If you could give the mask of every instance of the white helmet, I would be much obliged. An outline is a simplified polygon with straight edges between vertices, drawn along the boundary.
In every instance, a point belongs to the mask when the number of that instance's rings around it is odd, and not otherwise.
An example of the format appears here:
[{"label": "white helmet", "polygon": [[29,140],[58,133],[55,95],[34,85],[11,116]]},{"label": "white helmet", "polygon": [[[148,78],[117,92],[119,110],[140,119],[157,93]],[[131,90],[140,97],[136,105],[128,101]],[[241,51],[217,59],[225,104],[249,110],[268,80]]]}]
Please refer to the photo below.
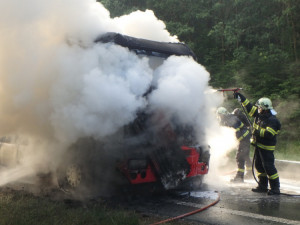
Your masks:
[{"label": "white helmet", "polygon": [[229,113],[226,108],[222,107],[220,107],[217,109],[217,113],[220,114],[225,115],[229,114]]},{"label": "white helmet", "polygon": [[260,98],[257,102],[256,105],[264,110],[271,110],[273,109],[271,100],[269,98],[263,97],[264,98]]}]

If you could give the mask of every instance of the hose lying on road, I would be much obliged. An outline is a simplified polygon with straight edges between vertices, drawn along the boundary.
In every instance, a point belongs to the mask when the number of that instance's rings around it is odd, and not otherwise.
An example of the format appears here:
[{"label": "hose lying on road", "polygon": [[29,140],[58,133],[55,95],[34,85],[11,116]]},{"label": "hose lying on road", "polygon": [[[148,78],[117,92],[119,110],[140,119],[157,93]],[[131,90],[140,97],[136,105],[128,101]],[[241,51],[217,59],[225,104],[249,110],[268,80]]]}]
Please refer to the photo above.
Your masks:
[{"label": "hose lying on road", "polygon": [[216,204],[220,201],[220,195],[217,191],[218,195],[218,196],[216,200],[210,204],[202,208],[198,209],[195,210],[188,213],[183,214],[175,217],[164,220],[151,224],[149,225],[154,225],[161,224],[172,221],[180,219],[197,213],[203,211],[208,208]]}]

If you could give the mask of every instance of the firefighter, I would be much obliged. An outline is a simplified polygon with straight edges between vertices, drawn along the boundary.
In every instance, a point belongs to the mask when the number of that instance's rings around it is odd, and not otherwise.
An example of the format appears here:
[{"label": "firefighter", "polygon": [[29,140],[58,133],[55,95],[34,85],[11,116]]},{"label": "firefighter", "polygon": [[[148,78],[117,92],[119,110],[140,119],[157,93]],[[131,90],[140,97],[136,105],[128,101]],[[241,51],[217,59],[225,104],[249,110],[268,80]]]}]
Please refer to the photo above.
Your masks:
[{"label": "firefighter", "polygon": [[[253,192],[265,192],[269,195],[280,195],[280,185],[279,176],[276,169],[274,164],[275,160],[274,155],[275,146],[277,141],[277,135],[280,131],[281,125],[279,121],[276,117],[276,113],[272,106],[272,103],[270,99],[265,97],[261,98],[257,101],[256,105],[252,105],[249,100],[245,98],[241,93],[235,92],[234,97],[239,100],[246,109],[250,117],[254,117],[254,121],[253,125],[251,142],[255,147],[255,152],[256,156],[255,167],[258,173],[258,178],[259,182],[257,187],[252,189]],[[271,189],[268,191],[268,182]]]},{"label": "firefighter", "polygon": [[236,156],[236,160],[238,169],[236,174],[234,178],[230,180],[232,181],[230,182],[244,182],[245,165],[245,161],[249,158],[250,165],[248,164],[250,167],[251,163],[249,156],[250,148],[250,133],[248,129],[244,124],[236,115],[232,114],[229,113],[226,108],[222,107],[217,108],[218,117],[222,126],[226,126],[234,128],[236,132],[236,137],[239,142],[238,148]]},{"label": "firefighter", "polygon": [[[249,154],[250,156],[250,139],[251,135],[249,134],[242,140],[243,144],[242,142],[243,148],[242,147],[241,151],[238,151],[236,157],[238,167],[238,171],[239,170],[243,171],[243,168],[245,168],[245,163],[246,165],[246,171],[244,170],[246,179],[247,178],[251,178],[252,176],[251,171],[252,167],[252,163]],[[246,126],[249,131],[251,130],[251,124],[244,112],[243,112],[238,108],[237,108],[233,110],[232,114],[236,115],[242,123]]]}]

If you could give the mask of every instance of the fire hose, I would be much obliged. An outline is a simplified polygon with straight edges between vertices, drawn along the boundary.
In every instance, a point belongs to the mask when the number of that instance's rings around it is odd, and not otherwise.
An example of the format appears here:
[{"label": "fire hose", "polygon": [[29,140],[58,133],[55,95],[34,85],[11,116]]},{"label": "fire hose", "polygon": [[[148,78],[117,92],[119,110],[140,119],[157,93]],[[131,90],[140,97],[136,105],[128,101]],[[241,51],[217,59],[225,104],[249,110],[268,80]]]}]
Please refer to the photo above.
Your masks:
[{"label": "fire hose", "polygon": [[183,218],[197,213],[203,211],[216,204],[220,201],[220,195],[217,191],[218,195],[218,196],[216,200],[208,205],[199,209],[197,209],[195,210],[181,215],[167,219],[151,224],[149,225],[154,225],[161,224],[176,220],[181,219]]},{"label": "fire hose", "polygon": [[[259,182],[255,174],[254,169],[254,165],[256,158],[257,152],[259,153],[261,158],[262,164],[265,170],[264,160],[262,155],[260,151],[255,148],[255,150],[252,163],[252,174],[254,178],[255,182],[256,181],[258,185],[259,183]],[[220,91],[224,93],[226,91],[233,91],[235,93],[243,89],[241,88],[233,88],[231,89],[218,89],[218,91]],[[240,103],[241,107],[243,111],[246,116],[248,122],[251,124],[250,118],[249,117],[247,111],[241,102]],[[300,197],[300,195],[295,195],[291,194],[283,193],[280,192],[281,195],[291,196],[296,197]],[[250,126],[250,131],[252,134],[252,130]],[[255,146],[256,148],[256,145]]]}]

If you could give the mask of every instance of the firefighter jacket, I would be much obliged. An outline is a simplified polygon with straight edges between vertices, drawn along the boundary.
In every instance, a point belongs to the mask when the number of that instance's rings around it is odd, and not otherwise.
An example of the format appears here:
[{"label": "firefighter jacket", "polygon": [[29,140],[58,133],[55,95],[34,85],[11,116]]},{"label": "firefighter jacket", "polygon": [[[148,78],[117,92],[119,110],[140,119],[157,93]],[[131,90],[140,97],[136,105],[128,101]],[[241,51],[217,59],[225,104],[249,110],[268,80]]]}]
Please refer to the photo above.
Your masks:
[{"label": "firefighter jacket", "polygon": [[258,107],[254,105],[251,104],[249,100],[245,98],[241,98],[243,106],[247,109],[249,116],[254,117],[254,120],[252,132],[252,136],[251,143],[260,148],[262,149],[274,151],[277,140],[277,135],[280,131],[281,127],[281,125],[279,121],[276,117],[276,116],[271,114],[270,110],[265,111],[263,114],[258,113]]},{"label": "firefighter jacket", "polygon": [[235,129],[236,133],[236,138],[240,141],[246,137],[246,136],[250,134],[250,133],[247,127],[240,121],[236,115],[230,114],[226,114],[228,115],[223,115],[221,121],[221,125],[224,126],[230,127]]}]

